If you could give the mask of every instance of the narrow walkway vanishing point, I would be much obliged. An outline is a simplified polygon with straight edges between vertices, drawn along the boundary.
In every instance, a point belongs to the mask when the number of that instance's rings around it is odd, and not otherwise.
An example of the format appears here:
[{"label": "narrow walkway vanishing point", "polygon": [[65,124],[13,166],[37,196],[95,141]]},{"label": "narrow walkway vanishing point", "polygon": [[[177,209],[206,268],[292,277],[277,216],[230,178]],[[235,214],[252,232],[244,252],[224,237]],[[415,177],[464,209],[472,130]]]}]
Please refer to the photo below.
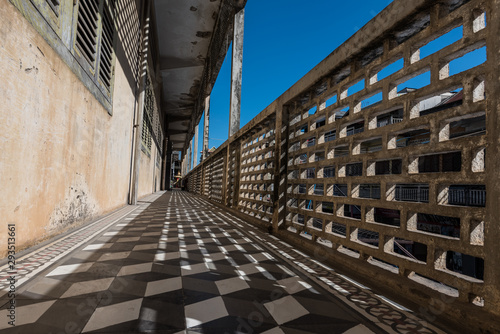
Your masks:
[{"label": "narrow walkway vanishing point", "polygon": [[[418,318],[408,310],[304,254],[194,195],[178,191],[156,193],[144,199],[139,206],[128,206],[30,252],[19,258],[16,267],[15,328],[8,324],[10,300],[7,294],[9,287],[4,285],[1,299],[0,328],[2,333],[221,333],[330,333],[366,334],[371,333],[445,333]],[[2,283],[11,275],[6,265],[1,268]]]}]

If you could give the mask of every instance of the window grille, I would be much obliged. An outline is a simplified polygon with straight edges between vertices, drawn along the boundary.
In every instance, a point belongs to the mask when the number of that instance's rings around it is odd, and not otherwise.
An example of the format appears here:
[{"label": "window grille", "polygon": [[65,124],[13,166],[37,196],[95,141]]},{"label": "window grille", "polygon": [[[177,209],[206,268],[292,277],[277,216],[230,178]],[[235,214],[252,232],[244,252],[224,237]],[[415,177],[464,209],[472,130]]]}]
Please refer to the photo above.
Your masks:
[{"label": "window grille", "polygon": [[346,175],[349,176],[362,176],[363,172],[363,163],[361,162],[362,163],[358,163],[350,164],[346,165]]},{"label": "window grille", "polygon": [[328,167],[324,167],[323,176],[325,178],[331,178],[335,177],[335,166],[326,166]]},{"label": "window grille", "polygon": [[[150,153],[152,142],[154,140],[157,148],[162,155],[163,149],[163,133],[160,120],[159,113],[152,83],[149,71],[147,69],[146,78],[145,95],[144,99],[143,120],[143,144],[146,149]],[[145,133],[145,128],[147,128],[147,133]]]},{"label": "window grille", "polygon": [[150,155],[152,143],[152,139],[150,130],[149,126],[149,122],[147,113],[146,108],[143,111],[143,120],[142,133],[141,135],[143,148],[145,149],[148,156]]},{"label": "window grille", "polygon": [[326,133],[325,134],[324,139],[325,137],[324,141],[327,142],[332,141],[336,139],[336,132],[337,131],[334,130],[330,131]]}]

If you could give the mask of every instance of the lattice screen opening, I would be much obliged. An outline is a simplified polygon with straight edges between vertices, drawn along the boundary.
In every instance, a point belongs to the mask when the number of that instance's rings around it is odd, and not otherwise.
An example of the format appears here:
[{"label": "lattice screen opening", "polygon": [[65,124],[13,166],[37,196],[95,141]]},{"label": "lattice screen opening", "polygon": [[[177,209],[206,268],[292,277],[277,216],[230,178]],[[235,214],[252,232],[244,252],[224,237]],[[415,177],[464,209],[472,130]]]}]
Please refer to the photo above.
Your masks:
[{"label": "lattice screen opening", "polygon": [[401,238],[394,238],[393,242],[392,252],[397,255],[405,257],[415,261],[426,263],[427,261],[427,255],[428,253],[427,249],[427,245],[414,241]]}]

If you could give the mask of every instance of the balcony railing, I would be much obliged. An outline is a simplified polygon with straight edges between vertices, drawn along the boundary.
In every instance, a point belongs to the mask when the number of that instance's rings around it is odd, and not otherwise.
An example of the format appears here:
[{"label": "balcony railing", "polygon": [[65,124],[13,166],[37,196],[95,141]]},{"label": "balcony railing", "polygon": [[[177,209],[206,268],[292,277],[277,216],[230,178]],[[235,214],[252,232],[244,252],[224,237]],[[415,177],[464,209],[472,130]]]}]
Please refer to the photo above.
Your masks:
[{"label": "balcony railing", "polygon": [[347,131],[346,135],[349,136],[356,134],[361,133],[365,130],[364,129],[363,127],[359,128],[348,128]]},{"label": "balcony railing", "polygon": [[316,144],[316,140],[315,138],[311,138],[307,140],[307,147],[315,146]]},{"label": "balcony railing", "polygon": [[391,117],[390,118],[386,118],[381,120],[377,122],[377,127],[381,127],[393,124],[399,123],[403,121],[403,118]]},{"label": "balcony railing", "polygon": [[350,164],[346,166],[346,175],[349,176],[361,176],[363,173],[363,163],[358,163],[354,164]]},{"label": "balcony railing", "polygon": [[380,199],[381,194],[380,191],[380,185],[360,185],[359,192],[359,197],[361,198]]},{"label": "balcony railing", "polygon": [[336,133],[335,131],[332,131],[325,133],[324,140],[326,142],[332,141],[336,139]]},{"label": "balcony railing", "polygon": [[429,185],[396,185],[395,192],[395,200],[398,201],[420,202],[427,203],[429,200]]},{"label": "balcony railing", "polygon": [[486,203],[486,189],[470,189],[466,188],[460,189],[451,189],[450,187],[448,194],[448,204],[452,205],[469,206],[475,206],[484,207]]}]

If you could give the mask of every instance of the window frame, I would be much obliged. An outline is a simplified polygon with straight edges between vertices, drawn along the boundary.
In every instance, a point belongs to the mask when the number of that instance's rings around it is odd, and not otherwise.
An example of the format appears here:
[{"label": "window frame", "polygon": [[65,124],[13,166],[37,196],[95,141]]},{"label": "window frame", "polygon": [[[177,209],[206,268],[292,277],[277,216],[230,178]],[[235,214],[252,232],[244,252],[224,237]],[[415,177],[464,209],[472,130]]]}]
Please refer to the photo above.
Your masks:
[{"label": "window frame", "polygon": [[[102,6],[113,4],[109,11],[113,28],[111,53],[111,64],[109,86],[102,83],[96,76],[99,72],[99,59],[93,71],[90,71],[91,68],[87,61],[83,61],[75,52],[75,41],[78,13],[78,8],[81,0],[58,0],[58,5],[54,8],[51,3],[56,0],[9,0],[21,13],[24,17],[53,50],[63,61],[108,113],[111,117],[113,114],[113,103],[112,99],[114,87],[116,56],[116,46],[118,42],[117,25],[116,16],[117,8],[114,0],[91,0],[98,1],[102,16]],[[100,42],[102,30],[98,30],[98,37],[97,52],[99,57],[101,47]]]},{"label": "window frame", "polygon": [[[90,63],[80,52],[77,43],[78,23],[79,11],[82,0],[79,0],[73,7],[73,14],[71,40],[71,51],[74,56],[80,65],[85,71],[91,80],[110,103],[112,103],[112,99],[114,87],[116,56],[115,50],[117,41],[116,14],[115,6],[111,0],[98,0],[97,24],[96,35],[96,56],[94,62]],[[111,25],[113,29],[111,57],[110,80],[109,88],[104,84],[100,78],[100,71],[102,60],[102,52],[103,46],[102,42],[103,36],[103,18],[105,7],[108,8],[112,20]],[[88,0],[92,2],[97,0]]]}]

